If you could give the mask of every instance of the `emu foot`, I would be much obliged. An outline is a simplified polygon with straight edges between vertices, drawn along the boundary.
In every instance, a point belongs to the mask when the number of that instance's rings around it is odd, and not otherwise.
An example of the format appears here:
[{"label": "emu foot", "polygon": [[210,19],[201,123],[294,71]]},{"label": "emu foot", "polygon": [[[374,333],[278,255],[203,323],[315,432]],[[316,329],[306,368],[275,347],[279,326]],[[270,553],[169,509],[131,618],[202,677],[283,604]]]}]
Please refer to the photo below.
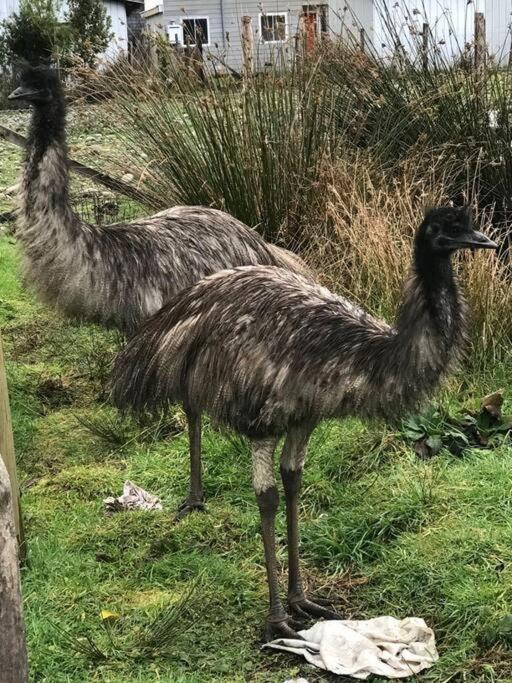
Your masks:
[{"label": "emu foot", "polygon": [[294,617],[305,620],[309,620],[314,617],[319,618],[323,618],[329,620],[338,620],[343,618],[331,608],[333,604],[327,600],[315,597],[315,601],[307,599],[304,595],[301,596],[294,596],[289,598],[288,602],[290,610]]},{"label": "emu foot", "polygon": [[192,512],[195,511],[205,512],[205,506],[203,500],[195,497],[189,496],[178,506],[177,512],[174,518],[174,522],[178,522]]},{"label": "emu foot", "polygon": [[303,639],[295,629],[303,629],[305,625],[300,621],[296,621],[285,614],[282,620],[276,621],[268,618],[266,623],[264,639],[266,643],[279,638],[285,638],[303,640]]}]

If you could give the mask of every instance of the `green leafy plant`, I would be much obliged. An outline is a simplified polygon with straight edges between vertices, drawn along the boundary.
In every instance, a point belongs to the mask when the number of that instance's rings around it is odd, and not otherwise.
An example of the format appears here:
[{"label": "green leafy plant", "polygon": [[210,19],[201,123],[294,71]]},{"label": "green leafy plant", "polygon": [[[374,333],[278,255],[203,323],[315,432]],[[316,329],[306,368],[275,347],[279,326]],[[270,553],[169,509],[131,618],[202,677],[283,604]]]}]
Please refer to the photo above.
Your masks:
[{"label": "green leafy plant", "polygon": [[0,30],[0,58],[3,68],[21,61],[34,65],[44,62],[49,63],[57,54],[67,50],[69,43],[69,32],[67,27],[59,22],[56,3],[52,0],[21,0],[19,10],[2,22]]},{"label": "green leafy plant", "polygon": [[421,459],[425,459],[433,456],[445,448],[455,455],[460,457],[468,448],[492,448],[501,444],[512,431],[512,416],[502,416],[501,407],[503,401],[502,392],[495,392],[483,399],[480,411],[472,413],[465,413],[456,417],[451,416],[445,411],[433,407],[424,413],[406,418],[402,424],[402,436],[411,443],[413,449]]},{"label": "green leafy plant", "polygon": [[86,65],[94,67],[98,54],[105,51],[113,35],[111,31],[112,24],[102,0],[68,0],[68,8],[67,19],[72,45],[73,56],[80,58]]}]

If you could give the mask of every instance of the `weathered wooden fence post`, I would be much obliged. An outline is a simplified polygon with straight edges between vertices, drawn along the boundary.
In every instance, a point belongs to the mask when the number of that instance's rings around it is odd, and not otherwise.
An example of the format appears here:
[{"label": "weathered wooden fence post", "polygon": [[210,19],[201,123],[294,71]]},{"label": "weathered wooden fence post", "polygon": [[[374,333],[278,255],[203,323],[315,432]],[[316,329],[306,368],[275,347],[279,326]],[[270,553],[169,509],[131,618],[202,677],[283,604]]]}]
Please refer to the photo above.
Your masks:
[{"label": "weathered wooden fence post", "polygon": [[7,387],[1,340],[0,335],[0,683],[26,683],[28,679],[28,669],[24,626],[23,622],[19,567],[19,552],[23,546],[23,539],[18,489]]},{"label": "weathered wooden fence post", "polygon": [[24,625],[23,621],[19,566],[18,547],[13,520],[14,505],[15,501],[11,493],[10,478],[2,458],[0,458],[0,679],[1,683],[26,683],[28,679],[28,668]]},{"label": "weathered wooden fence post", "polygon": [[359,47],[361,52],[365,54],[366,48],[366,33],[364,28],[360,28],[359,37]]},{"label": "weathered wooden fence post", "polygon": [[3,460],[10,479],[14,524],[20,548],[20,554],[23,554],[23,546],[24,542],[22,518],[21,514],[19,490],[16,467],[13,436],[6,375],[3,353],[1,335],[0,336],[0,456]]},{"label": "weathered wooden fence post", "polygon": [[303,59],[305,55],[306,51],[306,12],[301,11],[299,15],[297,27],[297,31],[295,37],[295,57],[298,59]]},{"label": "weathered wooden fence post", "polygon": [[252,16],[242,16],[241,32],[241,36],[243,59],[243,73],[246,78],[250,78],[253,73],[253,46],[254,42],[253,35],[252,20]]},{"label": "weathered wooden fence post", "polygon": [[422,65],[424,71],[428,71],[429,61],[429,44],[430,32],[429,23],[423,23],[422,36]]},{"label": "weathered wooden fence post", "polygon": [[486,27],[485,16],[483,12],[476,12],[475,15],[474,40],[475,46],[475,69],[478,77],[480,78],[483,74],[486,61],[487,46],[486,43]]}]

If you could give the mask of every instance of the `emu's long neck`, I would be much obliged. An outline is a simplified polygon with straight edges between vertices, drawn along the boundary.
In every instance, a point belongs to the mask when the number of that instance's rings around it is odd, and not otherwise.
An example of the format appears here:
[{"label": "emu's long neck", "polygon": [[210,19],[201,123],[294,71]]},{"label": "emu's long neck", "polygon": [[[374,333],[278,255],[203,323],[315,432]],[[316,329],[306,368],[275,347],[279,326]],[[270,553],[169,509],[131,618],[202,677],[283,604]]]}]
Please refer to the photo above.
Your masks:
[{"label": "emu's long neck", "polygon": [[362,401],[366,401],[368,414],[392,417],[414,409],[434,391],[442,377],[458,359],[465,342],[465,305],[459,294],[449,256],[436,256],[416,248],[412,271],[405,287],[395,326],[386,333],[372,335],[356,352],[356,367],[367,380],[362,383],[368,391],[359,391]]},{"label": "emu's long neck", "polygon": [[45,231],[52,232],[55,239],[57,232],[71,232],[75,224],[68,200],[68,171],[67,150],[65,136],[65,105],[63,96],[60,92],[50,103],[39,103],[34,107],[29,134],[25,169],[22,181],[22,235],[32,241],[36,238],[41,239]]}]

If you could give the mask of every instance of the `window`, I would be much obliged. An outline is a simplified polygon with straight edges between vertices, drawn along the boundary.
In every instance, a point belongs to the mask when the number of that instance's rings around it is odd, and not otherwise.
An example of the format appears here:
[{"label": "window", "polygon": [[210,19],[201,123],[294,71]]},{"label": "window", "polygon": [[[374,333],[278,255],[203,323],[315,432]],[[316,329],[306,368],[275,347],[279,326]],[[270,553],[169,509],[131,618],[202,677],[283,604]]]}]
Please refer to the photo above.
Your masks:
[{"label": "window", "polygon": [[205,45],[209,45],[209,22],[208,18],[188,18],[183,20],[183,39],[185,45],[195,46],[199,44]]},{"label": "window", "polygon": [[261,37],[263,42],[281,42],[286,40],[287,29],[286,14],[283,13],[260,14],[260,21]]}]

